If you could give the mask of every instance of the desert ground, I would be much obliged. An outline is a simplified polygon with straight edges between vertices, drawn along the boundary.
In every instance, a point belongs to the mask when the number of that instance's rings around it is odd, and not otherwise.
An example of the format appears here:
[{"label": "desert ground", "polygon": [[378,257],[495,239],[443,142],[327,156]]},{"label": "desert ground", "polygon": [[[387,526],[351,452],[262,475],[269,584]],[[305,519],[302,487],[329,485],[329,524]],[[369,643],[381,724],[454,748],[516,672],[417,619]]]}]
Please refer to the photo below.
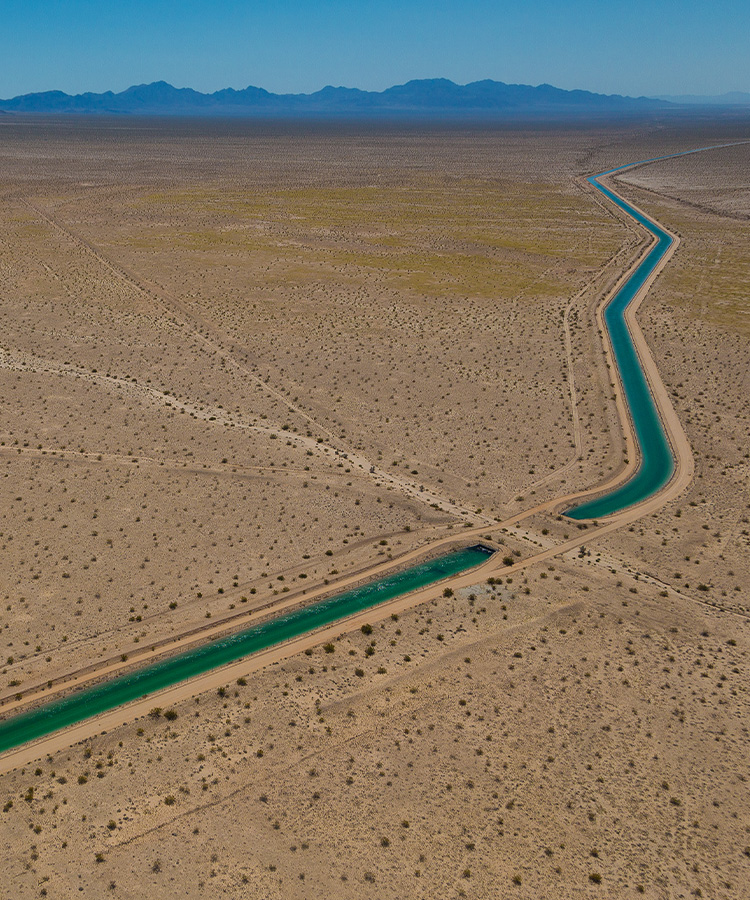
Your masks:
[{"label": "desert ground", "polygon": [[[581,185],[580,176],[639,159],[750,137],[750,123],[735,120],[608,123],[570,128],[351,126],[7,118],[0,121],[0,411],[2,703],[106,660],[131,663],[145,647],[323,587],[465,531],[483,531],[518,560],[584,533],[549,510],[500,528],[528,508],[603,482],[624,469],[628,452],[594,314],[603,297],[646,245],[640,231]],[[366,624],[260,670],[246,672],[162,709],[0,776],[0,833],[5,864],[0,897],[365,897],[742,897],[750,874],[750,809],[747,802],[750,494],[747,438],[750,287],[750,144],[638,167],[616,178],[617,190],[680,236],[680,246],[639,310],[639,321],[694,452],[695,475],[688,489],[661,509],[554,558],[391,613],[372,611]]]}]

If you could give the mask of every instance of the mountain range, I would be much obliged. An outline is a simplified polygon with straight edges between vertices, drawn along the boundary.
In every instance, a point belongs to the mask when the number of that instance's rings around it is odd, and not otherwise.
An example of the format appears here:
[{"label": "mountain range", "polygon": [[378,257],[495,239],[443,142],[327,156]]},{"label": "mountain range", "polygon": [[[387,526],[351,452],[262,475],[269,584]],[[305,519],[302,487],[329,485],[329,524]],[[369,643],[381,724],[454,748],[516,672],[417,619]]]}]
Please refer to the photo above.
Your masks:
[{"label": "mountain range", "polygon": [[266,117],[376,117],[481,118],[495,119],[544,116],[577,117],[592,115],[637,114],[669,108],[669,102],[662,99],[599,94],[581,90],[564,90],[548,85],[531,86],[484,80],[460,86],[446,78],[415,80],[377,92],[329,86],[310,94],[275,94],[254,86],[239,90],[229,88],[206,94],[187,88],[177,88],[163,81],[133,86],[121,92],[87,93],[72,95],[59,91],[32,93],[0,101],[0,112],[18,113]]}]

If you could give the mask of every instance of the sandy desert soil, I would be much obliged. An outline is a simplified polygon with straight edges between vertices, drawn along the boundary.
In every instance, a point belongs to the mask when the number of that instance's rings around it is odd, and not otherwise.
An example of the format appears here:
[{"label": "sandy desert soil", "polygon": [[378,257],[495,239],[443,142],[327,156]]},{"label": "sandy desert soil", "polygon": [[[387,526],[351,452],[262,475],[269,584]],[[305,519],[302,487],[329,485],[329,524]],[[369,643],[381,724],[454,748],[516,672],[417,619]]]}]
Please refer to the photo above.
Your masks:
[{"label": "sandy desert soil", "polygon": [[[540,170],[529,183],[521,151],[534,136],[484,133],[271,133],[234,126],[229,135],[95,129],[67,132],[65,123],[49,126],[43,141],[31,124],[6,128],[7,183],[1,237],[6,290],[2,311],[3,455],[5,585],[6,693],[68,670],[84,651],[93,658],[132,651],[135,640],[155,640],[226,612],[245,595],[264,603],[293,571],[314,580],[356,570],[388,553],[417,545],[437,527],[502,517],[529,496],[554,497],[577,460],[562,317],[571,298],[613,278],[640,238],[580,193],[549,148],[536,151]],[[585,419],[591,437],[576,472],[591,483],[620,464],[613,405],[604,405],[597,385],[596,344],[571,307],[568,316],[580,419]],[[576,134],[562,142],[569,157],[585,150]],[[528,343],[538,348],[529,366]]]},{"label": "sandy desert soil", "polygon": [[[255,131],[83,124],[2,122],[2,382],[3,696],[81,664],[229,613],[246,596],[252,604],[349,572],[486,518],[490,521],[617,472],[625,453],[592,316],[596,301],[643,245],[640,234],[577,187],[573,176],[639,158],[744,136],[734,125],[480,132]],[[747,366],[748,236],[741,201],[725,188],[742,182],[748,153],[737,148],[703,155],[638,170],[617,182],[627,196],[681,235],[681,248],[641,309],[640,320],[695,451],[696,477],[690,492],[652,517],[495,585],[479,585],[390,618],[283,663],[175,705],[176,718],[153,715],[0,778],[7,897],[137,896],[372,897],[741,896],[750,871],[747,790],[748,565]],[[519,552],[565,539],[577,526],[542,514],[502,539]],[[567,320],[580,423],[580,460],[568,390]]]}]

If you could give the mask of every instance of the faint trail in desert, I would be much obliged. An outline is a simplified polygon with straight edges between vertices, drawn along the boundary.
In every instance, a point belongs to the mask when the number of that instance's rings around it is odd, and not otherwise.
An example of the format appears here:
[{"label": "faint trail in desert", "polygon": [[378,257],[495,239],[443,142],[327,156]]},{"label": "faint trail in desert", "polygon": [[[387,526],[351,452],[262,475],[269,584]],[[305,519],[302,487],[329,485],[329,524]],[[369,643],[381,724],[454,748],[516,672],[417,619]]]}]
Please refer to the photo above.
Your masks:
[{"label": "faint trail in desert", "polygon": [[436,503],[441,511],[466,519],[490,523],[494,521],[454,502],[432,490],[428,490],[400,475],[395,475],[380,469],[369,460],[347,448],[337,446],[340,442],[332,432],[253,371],[247,363],[237,359],[237,354],[247,354],[233,342],[226,346],[224,337],[212,323],[193,312],[182,302],[168,294],[161,286],[143,280],[126,269],[112,262],[101,250],[60,223],[49,214],[26,199],[21,199],[22,203],[50,226],[85,252],[91,255],[116,278],[160,305],[172,316],[177,316],[191,328],[196,338],[209,348],[224,355],[233,367],[249,377],[270,396],[280,402],[328,439],[322,443],[309,438],[309,445],[318,453],[328,449],[337,455],[344,455],[366,475],[396,487],[409,496],[429,506]]},{"label": "faint trail in desert", "polygon": [[139,293],[144,294],[151,300],[157,302],[173,316],[177,314],[185,323],[191,326],[195,336],[210,348],[229,356],[234,367],[239,369],[253,380],[267,393],[288,407],[291,411],[300,416],[317,429],[333,439],[334,435],[291,401],[281,392],[272,387],[244,363],[238,361],[234,355],[238,349],[233,345],[228,348],[224,346],[222,336],[212,323],[188,309],[184,303],[169,295],[162,287],[142,280],[124,268],[114,263],[98,248],[66,227],[30,201],[23,199],[23,203],[51,227],[60,233],[84,251],[92,256],[117,279],[126,283]]},{"label": "faint trail in desert", "polygon": [[344,453],[325,442],[290,431],[283,431],[279,426],[261,425],[237,415],[231,416],[222,408],[202,405],[197,401],[177,399],[172,395],[123,377],[89,372],[72,365],[43,359],[28,353],[14,353],[0,348],[0,367],[14,371],[73,377],[96,383],[108,389],[139,398],[153,405],[186,412],[193,418],[213,424],[226,425],[262,434],[278,436],[282,434],[287,442],[296,447],[328,459],[342,458],[360,470],[358,474],[395,487],[405,494],[429,506],[436,504],[440,511],[462,518],[494,524],[494,519],[481,515],[407,479],[377,468],[357,453]]}]

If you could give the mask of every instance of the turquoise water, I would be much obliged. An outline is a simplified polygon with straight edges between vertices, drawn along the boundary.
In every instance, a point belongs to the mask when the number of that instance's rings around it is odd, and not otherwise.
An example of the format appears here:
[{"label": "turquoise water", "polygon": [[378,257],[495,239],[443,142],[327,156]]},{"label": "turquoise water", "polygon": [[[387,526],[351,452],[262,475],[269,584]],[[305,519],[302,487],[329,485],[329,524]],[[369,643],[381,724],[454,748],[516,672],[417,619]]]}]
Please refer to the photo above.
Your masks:
[{"label": "turquoise water", "polygon": [[673,242],[672,238],[655,223],[598,182],[598,178],[630,166],[619,167],[589,178],[589,182],[612,202],[641,224],[658,240],[630,277],[620,288],[604,310],[604,321],[610,336],[615,363],[618,368],[640,455],[639,466],[631,478],[615,490],[566,511],[565,515],[574,519],[596,519],[621,511],[655,494],[668,482],[674,471],[675,461],[646,378],[624,317],[625,310],[654,270]]},{"label": "turquoise water", "polygon": [[201,674],[329,624],[345,617],[470,569],[487,559],[493,551],[478,545],[442,556],[244,630],[240,632],[73,694],[67,697],[0,722],[0,753]]}]

